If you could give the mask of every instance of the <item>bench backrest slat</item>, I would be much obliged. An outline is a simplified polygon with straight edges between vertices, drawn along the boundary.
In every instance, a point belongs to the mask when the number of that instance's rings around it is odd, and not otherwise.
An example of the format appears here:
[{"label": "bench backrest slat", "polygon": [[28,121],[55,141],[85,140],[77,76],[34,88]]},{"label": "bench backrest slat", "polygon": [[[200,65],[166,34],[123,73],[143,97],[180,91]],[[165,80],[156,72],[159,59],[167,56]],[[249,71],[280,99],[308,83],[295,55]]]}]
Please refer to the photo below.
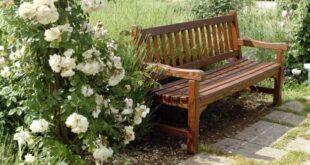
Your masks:
[{"label": "bench backrest slat", "polygon": [[238,44],[239,33],[238,29],[236,13],[232,11],[229,15],[194,21],[150,28],[146,29],[142,29],[134,26],[132,34],[136,45],[139,47],[145,43],[145,50],[144,52],[146,57],[143,62],[152,62],[161,63],[182,68],[200,68],[207,64],[215,63],[233,57],[241,58],[240,48]]}]

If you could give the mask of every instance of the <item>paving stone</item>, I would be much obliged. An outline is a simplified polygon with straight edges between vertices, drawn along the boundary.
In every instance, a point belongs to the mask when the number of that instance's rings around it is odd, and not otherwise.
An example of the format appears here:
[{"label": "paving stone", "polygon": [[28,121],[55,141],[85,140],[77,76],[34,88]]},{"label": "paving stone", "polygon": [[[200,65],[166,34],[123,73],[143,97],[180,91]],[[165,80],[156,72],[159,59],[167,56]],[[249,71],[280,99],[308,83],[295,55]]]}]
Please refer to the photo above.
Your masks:
[{"label": "paving stone", "polygon": [[244,130],[238,133],[234,138],[239,139],[237,140],[242,140],[261,145],[265,145],[266,146],[271,144],[281,137],[282,136],[287,132],[288,132],[290,128],[279,124],[264,121],[260,121],[250,126]]},{"label": "paving stone", "polygon": [[265,147],[255,153],[257,155],[269,157],[276,159],[280,158],[289,152],[287,151],[281,150],[269,147]]},{"label": "paving stone", "polygon": [[202,153],[194,156],[179,164],[182,165],[230,165],[234,163],[234,161],[228,158],[224,157],[216,156]]},{"label": "paving stone", "polygon": [[247,143],[246,141],[238,140],[236,139],[226,138],[222,140],[221,140],[218,142],[214,144],[211,144],[210,147],[212,148],[221,150],[231,153],[236,150],[237,150],[246,143]]},{"label": "paving stone", "polygon": [[268,146],[275,142],[276,141],[280,138],[291,129],[289,127],[274,123],[272,128],[269,129],[265,131],[261,134],[259,134],[256,138],[251,140],[252,143],[258,144],[266,146]]},{"label": "paving stone", "polygon": [[298,138],[292,141],[287,145],[286,149],[292,151],[301,151],[305,152],[310,153],[310,140],[307,140],[303,138]]},{"label": "paving stone", "polygon": [[298,101],[291,101],[289,102],[288,102],[279,107],[279,109],[284,110],[289,110],[297,112],[301,112],[303,111],[305,106],[304,105],[302,102]]},{"label": "paving stone", "polygon": [[299,125],[305,118],[306,117],[301,116],[286,112],[276,111],[274,111],[272,112],[264,117],[264,118],[278,122],[291,124],[295,126]]}]

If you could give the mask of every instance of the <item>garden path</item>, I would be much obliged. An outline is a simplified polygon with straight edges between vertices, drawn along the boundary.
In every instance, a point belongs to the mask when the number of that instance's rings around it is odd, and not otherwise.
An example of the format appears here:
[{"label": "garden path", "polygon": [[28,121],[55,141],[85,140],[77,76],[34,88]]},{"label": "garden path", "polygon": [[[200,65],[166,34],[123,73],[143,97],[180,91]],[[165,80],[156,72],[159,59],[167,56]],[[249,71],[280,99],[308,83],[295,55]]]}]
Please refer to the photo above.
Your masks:
[{"label": "garden path", "polygon": [[[269,161],[280,158],[286,154],[290,151],[300,151],[310,153],[310,141],[302,137],[298,137],[291,141],[284,147],[280,149],[278,147],[274,147],[273,144],[282,140],[285,135],[290,131],[297,129],[302,122],[305,121],[306,117],[302,115],[305,107],[304,104],[298,101],[290,101],[277,108],[277,110],[273,111],[262,118],[262,119],[243,130],[232,137],[228,137],[221,140],[215,143],[210,145],[211,148],[220,151],[224,151],[225,153],[241,155],[247,158],[263,161]],[[221,156],[213,156],[207,153],[201,153],[192,157],[181,163],[183,165],[206,165],[210,164],[215,165],[220,165],[224,164],[226,165],[233,164],[233,160],[227,157]],[[310,136],[310,129],[305,134]],[[303,164],[310,164],[310,162],[306,162]]]}]

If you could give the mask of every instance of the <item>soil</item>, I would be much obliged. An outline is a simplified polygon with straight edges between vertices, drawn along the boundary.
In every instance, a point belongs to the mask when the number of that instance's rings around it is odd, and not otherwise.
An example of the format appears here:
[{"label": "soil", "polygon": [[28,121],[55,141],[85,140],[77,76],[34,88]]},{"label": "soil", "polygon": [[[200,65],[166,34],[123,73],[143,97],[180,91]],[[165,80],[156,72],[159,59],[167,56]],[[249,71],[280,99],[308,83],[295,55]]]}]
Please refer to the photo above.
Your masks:
[{"label": "soil", "polygon": [[[200,144],[211,144],[225,137],[230,137],[243,129],[249,125],[254,123],[267,113],[271,111],[271,104],[267,97],[257,94],[253,94],[245,93],[238,97],[229,97],[209,105],[206,110],[202,114],[200,120]],[[171,136],[152,131],[148,136],[141,141],[131,145],[122,153],[117,155],[112,162],[112,164],[156,165],[173,165],[177,164],[191,156],[186,153],[186,139]],[[160,106],[156,112],[157,117],[154,119],[180,127],[185,127],[187,122],[186,115],[186,111],[181,109],[176,109],[172,107]]]}]

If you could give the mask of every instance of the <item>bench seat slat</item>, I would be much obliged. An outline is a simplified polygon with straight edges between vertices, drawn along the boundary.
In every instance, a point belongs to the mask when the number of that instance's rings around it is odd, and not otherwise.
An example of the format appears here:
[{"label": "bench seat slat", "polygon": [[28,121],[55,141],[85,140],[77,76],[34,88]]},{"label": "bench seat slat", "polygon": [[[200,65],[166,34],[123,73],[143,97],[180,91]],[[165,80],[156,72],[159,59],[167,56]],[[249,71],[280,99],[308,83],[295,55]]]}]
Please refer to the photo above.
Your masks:
[{"label": "bench seat slat", "polygon": [[[246,60],[239,60],[234,63],[229,63],[219,67],[206,71],[205,74],[211,74],[215,72],[217,72],[221,70],[223,70],[232,66],[237,66],[241,63],[248,61]],[[185,79],[181,79],[167,84],[162,85],[160,88],[154,89],[153,88],[152,93],[157,92],[164,89],[173,87],[173,86],[187,82],[186,83],[189,81]]]},{"label": "bench seat slat", "polygon": [[[280,66],[279,64],[271,63],[256,63],[248,60],[243,62],[242,62],[223,69],[208,75],[209,77],[204,81],[200,82],[199,98],[203,104],[207,104],[214,101],[220,99],[218,98],[222,96],[226,96],[225,91],[231,91],[235,92],[246,87],[255,84],[259,80],[264,79],[269,77],[277,72]],[[157,97],[168,104],[172,104],[177,105],[181,102],[188,102],[188,83],[182,79],[177,81],[181,84],[171,86],[165,85],[166,88],[162,88],[160,91],[154,92],[155,97]],[[246,80],[251,80],[250,83]]]},{"label": "bench seat slat", "polygon": [[[257,67],[257,63],[251,61],[247,61],[247,62],[242,63],[243,65],[236,66],[229,68],[225,70],[222,70],[213,74],[209,75],[206,76],[206,80],[199,83],[200,87],[200,92],[204,92],[202,91],[206,88],[204,87],[208,87],[220,84],[227,79],[232,78],[237,75],[244,72],[247,72],[248,69],[252,67],[252,68]],[[173,91],[170,89],[169,95],[181,95],[188,96],[188,88],[187,84],[183,84],[186,86]],[[166,95],[163,92],[166,92],[168,91],[164,91],[162,92],[157,92],[159,93],[158,94],[162,95]]]}]

